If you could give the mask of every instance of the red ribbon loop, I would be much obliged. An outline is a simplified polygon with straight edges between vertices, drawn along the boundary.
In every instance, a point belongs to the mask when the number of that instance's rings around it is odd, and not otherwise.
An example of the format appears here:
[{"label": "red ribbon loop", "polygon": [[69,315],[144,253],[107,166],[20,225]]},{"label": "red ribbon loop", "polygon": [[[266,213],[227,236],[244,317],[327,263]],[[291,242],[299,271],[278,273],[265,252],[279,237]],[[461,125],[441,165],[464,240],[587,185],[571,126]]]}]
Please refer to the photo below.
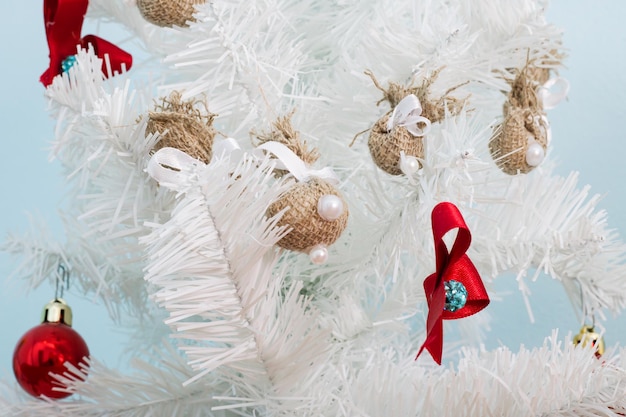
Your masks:
[{"label": "red ribbon loop", "polygon": [[103,60],[102,71],[105,76],[108,72],[104,57],[108,54],[112,72],[122,72],[123,68],[130,69],[132,62],[132,56],[113,44],[94,35],[90,35],[80,38],[82,26],[88,5],[88,0],[44,0],[44,18],[46,35],[49,47],[50,67],[41,75],[40,80],[46,87],[50,85],[55,77],[63,72],[62,64],[65,59],[76,54],[78,44],[86,50],[90,44],[94,49],[95,54]]},{"label": "red ribbon loop", "polygon": [[[488,295],[478,272],[466,253],[471,243],[471,234],[459,210],[454,204],[447,202],[441,202],[433,209],[431,218],[436,256],[436,272],[427,277],[423,283],[429,309],[427,320],[427,336],[416,357],[416,360],[424,349],[428,350],[435,361],[441,365],[443,346],[443,319],[458,319],[472,315],[484,309],[489,303]],[[464,285],[467,292],[467,300],[464,306],[455,311],[444,310],[446,296],[444,283],[451,280],[458,281]],[[459,229],[450,253],[443,239],[444,235],[455,228]]]}]

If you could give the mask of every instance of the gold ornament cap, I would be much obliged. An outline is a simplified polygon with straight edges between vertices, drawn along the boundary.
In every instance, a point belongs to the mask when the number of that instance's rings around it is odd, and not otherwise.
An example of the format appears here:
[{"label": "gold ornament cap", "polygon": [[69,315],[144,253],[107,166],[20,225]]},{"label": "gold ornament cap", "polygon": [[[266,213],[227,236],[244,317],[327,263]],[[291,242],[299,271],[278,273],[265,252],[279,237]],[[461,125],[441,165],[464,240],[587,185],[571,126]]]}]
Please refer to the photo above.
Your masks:
[{"label": "gold ornament cap", "polygon": [[42,313],[42,323],[61,323],[67,325],[71,327],[72,323],[72,311],[68,304],[64,300],[60,298],[55,298],[47,304],[45,306]]},{"label": "gold ornament cap", "polygon": [[579,333],[573,338],[573,342],[575,345],[582,344],[582,347],[586,347],[590,343],[592,347],[596,348],[596,356],[600,357],[604,354],[605,350],[605,344],[603,339],[600,334],[599,334],[594,331],[594,326],[583,325]]}]

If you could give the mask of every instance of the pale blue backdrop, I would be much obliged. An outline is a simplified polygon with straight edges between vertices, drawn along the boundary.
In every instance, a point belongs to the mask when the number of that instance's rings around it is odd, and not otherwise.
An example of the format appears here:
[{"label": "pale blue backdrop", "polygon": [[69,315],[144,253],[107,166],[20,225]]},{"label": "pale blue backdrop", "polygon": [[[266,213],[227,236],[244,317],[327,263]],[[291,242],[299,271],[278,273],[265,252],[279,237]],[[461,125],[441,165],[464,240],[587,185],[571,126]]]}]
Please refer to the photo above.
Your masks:
[{"label": "pale blue backdrop", "polygon": [[[609,212],[610,225],[626,237],[626,193],[623,185],[626,175],[626,136],[623,125],[626,120],[626,24],[626,2],[619,0],[590,1],[580,0],[555,0],[548,11],[548,19],[565,30],[565,45],[570,51],[563,74],[571,83],[570,100],[549,113],[553,134],[552,158],[558,157],[560,174],[578,169],[582,184],[590,183],[595,193],[606,194],[601,206]],[[3,0],[0,4],[0,15],[6,16],[0,28],[0,112],[2,147],[0,170],[2,203],[0,221],[0,239],[9,231],[23,233],[30,227],[27,212],[47,222],[55,238],[62,240],[62,231],[56,209],[62,201],[64,183],[57,164],[48,162],[48,149],[54,124],[45,111],[44,88],[38,82],[39,75],[47,66],[47,47],[43,29],[41,1]],[[504,303],[494,303],[490,308],[493,319],[488,348],[502,343],[516,349],[519,345],[536,346],[557,327],[567,331],[577,331],[579,324],[559,284],[544,278],[531,286],[533,293],[531,304],[538,319],[534,325],[530,323],[521,298],[512,280],[500,280],[497,290],[511,290]],[[5,254],[0,254],[0,288],[3,299],[0,303],[0,378],[12,378],[11,359],[14,344],[25,331],[38,323],[41,308],[53,295],[53,288],[45,287],[27,294],[20,282],[6,280],[12,270],[12,260]],[[87,340],[93,356],[111,366],[117,366],[125,338],[110,322],[104,309],[70,291],[68,297],[75,313],[75,327]],[[607,344],[626,344],[626,316],[607,322]],[[103,36],[111,41],[121,34],[112,29]]]}]

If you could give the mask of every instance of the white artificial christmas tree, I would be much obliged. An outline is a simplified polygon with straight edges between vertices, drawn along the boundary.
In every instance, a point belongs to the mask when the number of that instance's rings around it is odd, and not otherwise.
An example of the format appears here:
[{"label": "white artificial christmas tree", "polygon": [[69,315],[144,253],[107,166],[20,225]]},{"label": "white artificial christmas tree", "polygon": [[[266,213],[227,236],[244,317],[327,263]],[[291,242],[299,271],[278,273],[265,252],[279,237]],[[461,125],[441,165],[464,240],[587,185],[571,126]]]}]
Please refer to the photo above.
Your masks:
[{"label": "white artificial christmas tree", "polygon": [[[414,360],[425,338],[428,304],[422,281],[437,269],[430,212],[441,202],[451,202],[461,211],[473,239],[467,254],[490,291],[493,281],[506,272],[514,272],[524,292],[526,275],[543,273],[561,282],[583,319],[600,318],[603,310],[618,312],[626,306],[626,246],[607,227],[605,213],[596,209],[598,198],[577,184],[576,173],[563,178],[551,173],[549,120],[542,111],[526,122],[543,148],[512,176],[502,171],[514,152],[494,153],[490,148],[521,97],[541,110],[558,95],[541,88],[555,78],[562,56],[560,32],[544,20],[545,2],[528,0],[382,1],[313,1],[275,0],[192,2],[196,10],[184,26],[155,27],[131,0],[91,0],[90,17],[120,22],[144,42],[146,55],[135,59],[131,71],[104,79],[101,60],[92,49],[77,49],[76,63],[45,90],[57,122],[53,154],[65,168],[72,205],[63,215],[67,240],[61,244],[39,236],[11,237],[3,248],[23,258],[18,274],[31,286],[53,279],[59,264],[68,265],[75,285],[88,294],[96,294],[119,324],[134,329],[135,360],[130,370],[109,369],[93,357],[87,367],[71,367],[57,378],[74,396],[61,401],[28,398],[11,385],[0,403],[1,415],[92,416],[380,416],[509,415],[610,416],[626,414],[626,367],[619,351],[610,349],[598,360],[590,346],[581,347],[554,334],[542,348],[486,351],[478,347],[487,317],[482,313],[445,325],[444,366],[436,366],[427,353]],[[310,255],[281,247],[283,239],[302,230],[280,221],[302,197],[274,213],[267,210],[297,185],[320,180],[333,184],[350,215],[342,235]],[[393,176],[373,162],[370,132],[381,117],[389,131],[405,126],[391,91],[404,88],[420,96],[422,118],[410,140],[421,140],[421,154],[394,153]],[[178,100],[211,131],[212,156],[202,160],[161,146],[174,129],[152,131],[148,126],[167,101]],[[282,138],[320,155],[316,162],[304,163],[302,154],[275,143]],[[515,79],[521,73],[530,90],[517,94]]]}]

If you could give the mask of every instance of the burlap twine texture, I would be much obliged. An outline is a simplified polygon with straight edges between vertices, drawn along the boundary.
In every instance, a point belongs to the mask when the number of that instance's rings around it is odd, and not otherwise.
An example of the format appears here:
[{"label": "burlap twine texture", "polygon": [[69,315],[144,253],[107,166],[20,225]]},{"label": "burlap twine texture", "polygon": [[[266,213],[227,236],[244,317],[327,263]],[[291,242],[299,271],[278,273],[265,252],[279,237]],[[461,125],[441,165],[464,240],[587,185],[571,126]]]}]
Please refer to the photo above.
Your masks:
[{"label": "burlap twine texture", "polygon": [[[280,226],[289,226],[293,229],[277,243],[280,247],[290,250],[306,252],[313,246],[321,244],[328,246],[335,242],[346,227],[349,213],[346,202],[336,188],[328,182],[319,178],[313,178],[304,182],[298,182],[288,190],[277,200],[270,205],[266,214],[271,217],[287,207],[289,207],[279,222]],[[342,199],[344,210],[341,216],[333,221],[324,220],[318,213],[317,209],[318,201],[322,196],[331,194],[335,195]]]}]

